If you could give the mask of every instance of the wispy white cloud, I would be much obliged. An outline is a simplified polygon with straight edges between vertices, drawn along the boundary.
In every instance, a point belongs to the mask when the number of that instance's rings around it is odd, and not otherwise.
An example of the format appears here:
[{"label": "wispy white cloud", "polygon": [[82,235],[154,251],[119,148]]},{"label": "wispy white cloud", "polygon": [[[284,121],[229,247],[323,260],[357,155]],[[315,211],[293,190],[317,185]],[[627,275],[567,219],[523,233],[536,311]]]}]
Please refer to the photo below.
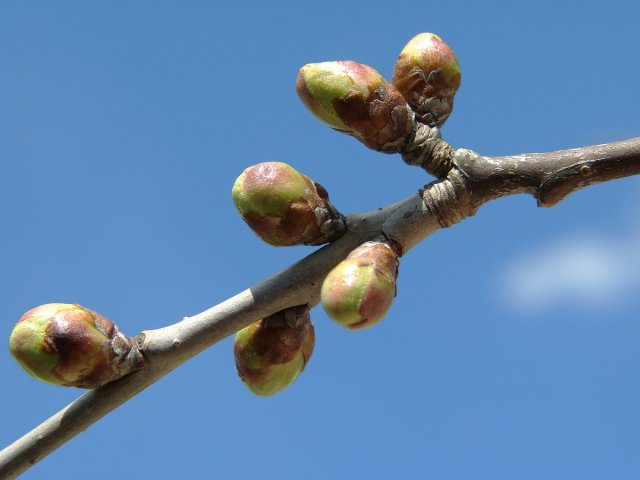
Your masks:
[{"label": "wispy white cloud", "polygon": [[614,302],[622,302],[634,295],[640,294],[640,234],[634,234],[622,239],[599,236],[592,234],[582,234],[563,239],[551,245],[514,259],[508,264],[500,277],[499,284],[500,295],[506,303],[518,310],[533,312],[559,305],[581,305],[588,308],[606,307]]}]

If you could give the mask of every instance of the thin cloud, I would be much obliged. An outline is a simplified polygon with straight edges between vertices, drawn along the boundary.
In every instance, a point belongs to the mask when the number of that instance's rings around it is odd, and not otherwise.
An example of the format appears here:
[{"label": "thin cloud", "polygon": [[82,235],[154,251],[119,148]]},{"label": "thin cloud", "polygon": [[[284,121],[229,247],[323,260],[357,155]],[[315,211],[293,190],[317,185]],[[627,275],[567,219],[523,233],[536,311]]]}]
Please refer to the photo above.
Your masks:
[{"label": "thin cloud", "polygon": [[590,309],[609,306],[614,302],[621,302],[640,292],[640,235],[633,235],[626,239],[606,238],[593,235],[576,235],[515,259],[507,265],[499,281],[500,295],[504,301],[517,310],[533,312],[560,305],[584,306]]}]

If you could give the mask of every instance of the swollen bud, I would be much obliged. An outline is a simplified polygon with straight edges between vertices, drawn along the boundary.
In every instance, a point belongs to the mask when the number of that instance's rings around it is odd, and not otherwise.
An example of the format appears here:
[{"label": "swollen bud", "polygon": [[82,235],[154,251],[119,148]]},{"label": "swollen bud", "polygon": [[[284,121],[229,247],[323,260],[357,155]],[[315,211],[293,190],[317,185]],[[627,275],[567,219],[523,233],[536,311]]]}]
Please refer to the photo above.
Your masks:
[{"label": "swollen bud", "polygon": [[416,113],[417,120],[431,127],[440,127],[448,118],[453,108],[454,96],[461,83],[461,74],[459,65],[454,52],[443,40],[433,33],[423,33],[414,37],[402,50],[395,64],[392,82],[401,93],[411,107]]},{"label": "swollen bud", "polygon": [[304,369],[312,354],[315,343],[314,329],[309,316],[309,308],[305,306],[297,306],[278,312],[239,331],[235,336],[234,347],[235,360],[238,373],[242,381],[254,394],[262,396],[271,396],[281,391],[293,382]]},{"label": "swollen bud", "polygon": [[236,207],[244,220],[261,239],[274,246],[317,245],[331,241],[338,237],[344,232],[345,226],[342,217],[329,201],[328,195],[325,189],[287,164],[279,162],[264,162],[248,168],[237,178],[232,189],[232,197]]},{"label": "swollen bud", "polygon": [[52,384],[85,388],[95,388],[141,368],[144,364],[144,359],[132,339],[119,331],[117,326],[100,314],[76,304],[51,303],[39,306],[25,313],[18,321],[11,334],[9,344],[11,353],[22,367],[34,377]]},{"label": "swollen bud", "polygon": [[366,242],[354,250],[328,274],[323,283],[321,291],[321,302],[328,315],[334,320],[343,326],[350,329],[360,329],[369,327],[379,322],[383,318],[390,307],[396,294],[396,282],[399,264],[398,256],[391,247],[384,243],[378,242]]},{"label": "swollen bud", "polygon": [[300,69],[296,82],[296,90],[304,105],[319,119],[335,129],[354,136],[368,147],[381,152],[394,153],[402,150],[413,128],[413,113],[402,96],[394,86],[389,83],[372,67],[352,61],[334,61],[306,65]]}]

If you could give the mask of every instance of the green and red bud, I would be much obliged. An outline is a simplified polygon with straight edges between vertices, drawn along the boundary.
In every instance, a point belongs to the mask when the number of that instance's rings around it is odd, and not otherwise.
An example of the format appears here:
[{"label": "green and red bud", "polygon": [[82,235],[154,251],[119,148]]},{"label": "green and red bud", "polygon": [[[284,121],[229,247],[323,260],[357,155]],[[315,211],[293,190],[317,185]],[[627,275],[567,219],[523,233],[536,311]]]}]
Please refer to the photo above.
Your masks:
[{"label": "green and red bud", "polygon": [[402,150],[413,128],[413,113],[398,90],[388,82],[372,67],[352,61],[335,61],[304,65],[300,70],[296,82],[296,90],[304,105],[319,119],[335,129],[354,136],[368,147],[381,152],[394,153]]},{"label": "green and red bud", "polygon": [[248,168],[237,178],[232,189],[232,197],[236,207],[244,220],[261,239],[274,246],[317,245],[331,241],[340,236],[344,231],[345,227],[343,218],[330,202],[326,190],[321,186],[289,165],[281,162],[264,162]]},{"label": "green and red bud", "polygon": [[402,50],[395,64],[392,82],[416,113],[416,120],[433,127],[443,125],[449,116],[453,108],[454,96],[461,83],[461,72],[455,53],[443,40],[433,33],[423,33],[414,37]]},{"label": "green and red bud", "polygon": [[398,256],[392,248],[385,243],[377,242],[366,242],[354,250],[328,274],[323,283],[321,291],[321,302],[328,315],[339,324],[350,329],[360,329],[372,326],[381,320],[391,306],[397,291],[396,286],[399,263]]},{"label": "green and red bud", "polygon": [[85,388],[94,388],[112,381],[141,368],[144,364],[144,359],[137,348],[133,339],[121,333],[116,325],[98,313],[75,304],[52,303],[39,306],[27,312],[19,319],[12,332],[9,344],[12,355],[27,372],[36,378],[52,384]]},{"label": "green and red bud", "polygon": [[308,306],[298,306],[278,312],[241,330],[236,334],[234,342],[234,353],[237,370],[242,381],[254,394],[262,396],[271,396],[281,391],[292,383],[304,369],[312,354],[315,343],[314,329],[310,319]]}]

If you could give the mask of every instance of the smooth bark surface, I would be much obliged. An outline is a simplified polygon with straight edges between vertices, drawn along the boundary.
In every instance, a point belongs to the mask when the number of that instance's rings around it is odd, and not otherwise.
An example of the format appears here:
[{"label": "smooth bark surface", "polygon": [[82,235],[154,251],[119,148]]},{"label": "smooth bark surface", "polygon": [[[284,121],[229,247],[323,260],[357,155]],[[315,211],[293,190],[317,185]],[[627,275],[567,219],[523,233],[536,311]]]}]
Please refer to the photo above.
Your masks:
[{"label": "smooth bark surface", "polygon": [[316,305],[319,301],[320,288],[325,275],[354,248],[367,240],[380,239],[392,242],[403,254],[439,229],[450,226],[475,213],[482,204],[493,199],[516,193],[531,193],[542,207],[554,206],[572,192],[590,185],[640,173],[640,138],[607,144],[555,152],[514,155],[503,157],[485,157],[464,149],[454,150],[441,140],[436,129],[416,132],[423,146],[414,145],[411,155],[404,155],[418,160],[411,162],[431,171],[439,178],[417,193],[393,205],[365,214],[355,214],[347,217],[347,233],[336,241],[322,248],[274,276],[201,313],[164,328],[142,332],[137,338],[139,346],[148,361],[146,367],[119,380],[88,392],[0,452],[0,479],[14,478],[57,448],[196,354],[250,324],[285,308],[303,304]]}]

